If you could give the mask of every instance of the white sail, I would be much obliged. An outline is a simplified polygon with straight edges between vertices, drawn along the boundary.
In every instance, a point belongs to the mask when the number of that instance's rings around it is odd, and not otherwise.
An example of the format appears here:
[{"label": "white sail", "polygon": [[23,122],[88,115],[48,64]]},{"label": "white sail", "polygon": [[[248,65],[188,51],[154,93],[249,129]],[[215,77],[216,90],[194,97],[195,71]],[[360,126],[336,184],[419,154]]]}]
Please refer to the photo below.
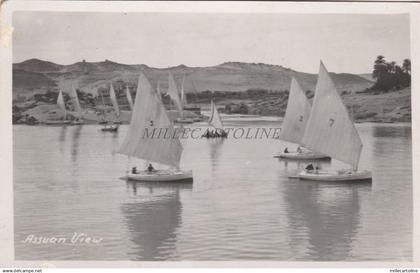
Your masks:
[{"label": "white sail", "polygon": [[77,93],[76,89],[74,87],[72,83],[71,85],[72,93],[72,97],[75,107],[75,109],[81,119],[83,117],[82,108],[81,108]]},{"label": "white sail", "polygon": [[162,97],[160,89],[160,82],[158,79],[157,84],[156,91],[160,100],[161,100]]},{"label": "white sail", "polygon": [[316,87],[314,99],[310,115],[305,132],[303,137],[302,142],[306,147],[313,150],[330,156],[335,159],[339,160],[352,165],[356,171],[362,148],[362,142],[354,125],[350,118],[346,108],[342,101],[340,96],[335,87],[334,84],[322,62],[321,62],[319,71],[318,80]]},{"label": "white sail", "polygon": [[168,93],[175,105],[180,114],[182,115],[183,111],[182,103],[181,103],[178,90],[174,79],[171,73],[169,73],[169,78],[168,80],[169,84],[168,89]]},{"label": "white sail", "polygon": [[110,97],[116,116],[119,117],[120,115],[120,113],[118,104],[116,96],[112,83],[110,83]]},{"label": "white sail", "polygon": [[177,135],[167,115],[164,107],[156,92],[152,88],[150,83],[145,76],[141,73],[139,79],[133,111],[129,129],[123,143],[120,148],[119,152],[128,156],[168,165],[173,166],[178,168],[183,148],[178,137],[173,137]]},{"label": "white sail", "polygon": [[288,101],[286,112],[283,121],[280,139],[301,145],[302,140],[305,130],[308,119],[310,114],[311,108],[309,101],[304,92],[295,78],[292,78]]},{"label": "white sail", "polygon": [[129,89],[127,85],[126,88],[126,96],[129,104],[130,110],[133,110],[133,102],[131,94]]},{"label": "white sail", "polygon": [[63,96],[61,89],[59,90],[59,94],[57,98],[57,104],[60,109],[64,112],[64,119],[66,119],[66,114],[67,114],[65,106],[65,104]]},{"label": "white sail", "polygon": [[211,101],[211,110],[210,117],[208,121],[208,123],[212,126],[217,129],[223,129],[223,124],[217,109],[213,101]]},{"label": "white sail", "polygon": [[184,108],[187,103],[186,98],[184,87],[185,81],[185,74],[183,77],[181,88],[181,92],[180,97],[182,108]]}]

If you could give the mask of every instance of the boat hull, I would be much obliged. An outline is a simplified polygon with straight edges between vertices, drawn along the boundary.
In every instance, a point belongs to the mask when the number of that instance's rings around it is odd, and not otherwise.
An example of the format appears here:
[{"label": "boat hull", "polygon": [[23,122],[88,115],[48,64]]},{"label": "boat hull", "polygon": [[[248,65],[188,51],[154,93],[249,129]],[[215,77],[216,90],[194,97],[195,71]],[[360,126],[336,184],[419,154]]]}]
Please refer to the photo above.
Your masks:
[{"label": "boat hull", "polygon": [[327,171],[321,170],[323,171],[304,171],[298,174],[298,178],[302,180],[318,181],[331,182],[367,182],[372,181],[372,173],[369,171],[353,171],[349,170],[339,171]]},{"label": "boat hull", "polygon": [[174,171],[168,170],[159,170],[152,172],[144,171],[136,173],[130,173],[127,175],[127,179],[130,180],[134,181],[151,182],[188,182],[186,181],[192,182],[193,180],[192,171],[186,171],[178,170]]},{"label": "boat hull", "polygon": [[318,159],[331,160],[331,157],[322,154],[310,152],[300,152],[302,153],[294,152],[290,152],[288,153],[281,153],[277,156],[274,157],[276,157],[285,159],[302,160],[314,160]]},{"label": "boat hull", "polygon": [[106,132],[116,132],[118,131],[118,127],[110,127],[108,128],[101,128],[101,131]]}]

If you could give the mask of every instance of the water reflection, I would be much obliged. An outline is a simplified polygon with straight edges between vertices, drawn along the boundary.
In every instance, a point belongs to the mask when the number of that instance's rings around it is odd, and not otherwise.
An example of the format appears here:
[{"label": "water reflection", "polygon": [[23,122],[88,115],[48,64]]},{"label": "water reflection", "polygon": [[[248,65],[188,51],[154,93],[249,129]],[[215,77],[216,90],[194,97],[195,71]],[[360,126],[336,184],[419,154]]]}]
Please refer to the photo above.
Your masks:
[{"label": "water reflection", "polygon": [[370,192],[371,188],[371,183],[348,184],[332,183],[320,183],[309,181],[290,181],[283,190],[284,198],[288,207],[287,212],[290,225],[290,245],[295,257],[301,260],[313,260],[317,261],[346,260],[352,255],[352,243],[358,233],[360,226],[360,203],[359,194],[362,192]]},{"label": "water reflection", "polygon": [[177,230],[180,226],[182,222],[182,204],[180,198],[180,192],[184,190],[192,190],[192,183],[153,183],[127,182],[127,187],[131,194],[130,202],[124,203],[121,208],[130,237],[129,240],[134,244],[128,255],[135,260],[144,260],[148,261],[165,260],[172,258],[176,255],[175,251],[177,238]]},{"label": "water reflection", "polygon": [[81,132],[83,127],[82,125],[78,125],[74,130],[74,131],[72,135],[72,141],[71,154],[71,158],[72,162],[76,162],[79,150],[79,144]]},{"label": "water reflection", "polygon": [[209,139],[208,142],[208,143],[210,150],[211,169],[213,174],[217,173],[216,172],[217,166],[221,165],[220,164],[219,158],[221,155],[222,151],[222,147],[225,139],[223,138],[217,138],[213,139]]},{"label": "water reflection", "polygon": [[397,127],[395,126],[377,126],[373,127],[373,137],[378,138],[378,137],[395,138],[411,139],[411,126],[407,125],[407,126],[402,125]]},{"label": "water reflection", "polygon": [[61,154],[65,153],[64,152],[64,147],[66,138],[67,126],[62,126],[59,132],[59,149]]}]

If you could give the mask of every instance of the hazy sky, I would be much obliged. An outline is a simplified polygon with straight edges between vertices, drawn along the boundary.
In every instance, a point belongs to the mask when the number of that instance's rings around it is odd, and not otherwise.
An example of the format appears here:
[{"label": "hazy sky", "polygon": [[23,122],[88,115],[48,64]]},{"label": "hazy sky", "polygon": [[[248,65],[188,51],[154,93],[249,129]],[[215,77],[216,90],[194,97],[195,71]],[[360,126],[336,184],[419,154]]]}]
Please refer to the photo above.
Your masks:
[{"label": "hazy sky", "polygon": [[216,65],[227,61],[258,62],[281,65],[300,71],[317,73],[320,58],[323,60],[329,71],[339,72],[362,73],[371,72],[374,59],[380,54],[401,64],[403,58],[410,58],[409,15],[383,15],[283,14],[236,14],[160,13],[76,13],[50,12],[15,12],[13,16],[14,31],[13,44],[13,58],[16,63],[33,57],[61,64],[69,64],[86,59],[86,61],[102,61],[106,59],[121,63],[132,64],[145,64],[155,67],[165,67],[183,64],[190,66],[207,66]]}]

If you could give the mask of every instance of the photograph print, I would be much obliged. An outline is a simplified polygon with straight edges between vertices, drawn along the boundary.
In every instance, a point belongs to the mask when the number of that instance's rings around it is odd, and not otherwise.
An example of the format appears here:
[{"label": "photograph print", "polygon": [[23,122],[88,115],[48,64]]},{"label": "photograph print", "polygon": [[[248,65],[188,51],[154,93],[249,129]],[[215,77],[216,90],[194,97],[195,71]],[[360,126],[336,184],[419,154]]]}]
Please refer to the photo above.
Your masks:
[{"label": "photograph print", "polygon": [[410,14],[312,13],[163,12],[13,11],[12,61],[13,186],[14,255],[16,261],[227,261],[315,262],[320,261],[351,262],[387,261],[408,262],[413,261],[413,189],[412,166]]}]

